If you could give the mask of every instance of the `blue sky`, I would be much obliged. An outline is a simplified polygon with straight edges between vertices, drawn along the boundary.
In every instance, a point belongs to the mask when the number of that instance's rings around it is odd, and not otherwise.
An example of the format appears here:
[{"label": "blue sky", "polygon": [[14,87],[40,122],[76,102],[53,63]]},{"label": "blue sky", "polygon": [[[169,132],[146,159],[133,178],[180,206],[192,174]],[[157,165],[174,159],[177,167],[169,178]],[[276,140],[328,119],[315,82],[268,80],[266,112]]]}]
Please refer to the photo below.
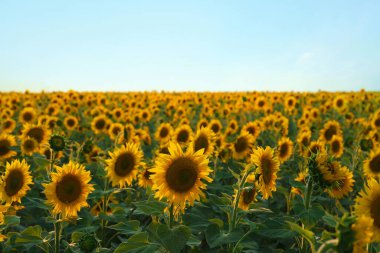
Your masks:
[{"label": "blue sky", "polygon": [[229,0],[157,1],[118,1],[92,0],[84,1],[0,0],[0,91],[19,90],[98,90],[122,91],[135,90],[224,90],[228,91],[243,90],[358,90],[363,87],[369,90],[380,90],[380,1],[326,1],[322,0],[314,1],[233,1]]}]

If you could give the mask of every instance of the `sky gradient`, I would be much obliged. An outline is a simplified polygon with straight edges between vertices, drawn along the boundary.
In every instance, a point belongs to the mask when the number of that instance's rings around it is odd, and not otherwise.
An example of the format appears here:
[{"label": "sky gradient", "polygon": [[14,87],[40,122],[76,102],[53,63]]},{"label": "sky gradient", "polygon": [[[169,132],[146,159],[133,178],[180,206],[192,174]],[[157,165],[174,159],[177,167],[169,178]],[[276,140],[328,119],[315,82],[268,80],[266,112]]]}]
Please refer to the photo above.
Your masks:
[{"label": "sky gradient", "polygon": [[323,1],[251,1],[210,0],[188,1],[114,1],[85,0],[67,1],[30,1],[0,0],[0,91],[46,90],[113,91],[147,90],[240,91],[246,90],[299,91],[334,90],[380,90],[380,1]]}]

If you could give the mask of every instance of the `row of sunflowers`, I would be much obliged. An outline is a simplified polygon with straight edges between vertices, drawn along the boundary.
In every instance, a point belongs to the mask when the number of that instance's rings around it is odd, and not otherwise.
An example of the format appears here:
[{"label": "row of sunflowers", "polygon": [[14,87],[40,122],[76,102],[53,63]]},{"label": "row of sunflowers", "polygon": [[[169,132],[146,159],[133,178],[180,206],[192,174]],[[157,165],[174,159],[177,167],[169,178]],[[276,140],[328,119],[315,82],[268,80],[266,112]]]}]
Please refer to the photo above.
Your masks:
[{"label": "row of sunflowers", "polygon": [[380,93],[363,91],[331,93],[267,92],[139,92],[117,93],[76,92],[0,93],[0,252],[304,252],[380,252]]}]

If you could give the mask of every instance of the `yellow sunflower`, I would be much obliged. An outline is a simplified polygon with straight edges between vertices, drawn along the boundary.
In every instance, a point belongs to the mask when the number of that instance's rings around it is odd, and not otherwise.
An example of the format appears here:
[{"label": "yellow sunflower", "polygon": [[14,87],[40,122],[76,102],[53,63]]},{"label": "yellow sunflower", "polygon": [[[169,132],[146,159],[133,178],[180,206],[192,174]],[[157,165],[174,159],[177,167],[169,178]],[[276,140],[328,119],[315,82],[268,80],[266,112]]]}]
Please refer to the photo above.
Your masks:
[{"label": "yellow sunflower", "polygon": [[324,124],[323,130],[322,128],[320,131],[320,137],[322,141],[329,143],[332,139],[334,135],[341,135],[342,130],[340,125],[339,122],[332,120],[329,121]]},{"label": "yellow sunflower", "polygon": [[35,139],[40,146],[46,144],[47,144],[50,134],[50,130],[48,130],[46,126],[41,124],[37,125],[33,125],[27,124],[24,128],[22,132],[22,136],[21,139],[24,140],[28,138],[29,137]]},{"label": "yellow sunflower", "polygon": [[[248,210],[251,203],[257,202],[256,201],[257,191],[255,187],[247,187],[249,188],[244,188],[241,193],[238,205],[239,208],[243,210]],[[236,197],[236,191],[235,193],[235,199]]]},{"label": "yellow sunflower", "polygon": [[232,145],[231,146],[233,154],[233,158],[238,160],[246,158],[247,156],[251,151],[252,146],[254,142],[254,140],[253,136],[246,131],[242,131],[238,137],[237,138],[234,144]]},{"label": "yellow sunflower", "polygon": [[26,107],[20,112],[19,116],[19,120],[22,124],[26,124],[27,123],[31,124],[35,121],[36,117],[37,117],[36,112],[32,107]]},{"label": "yellow sunflower", "polygon": [[330,150],[331,154],[338,158],[342,156],[344,148],[344,146],[343,139],[341,135],[334,135],[331,140],[330,145]]},{"label": "yellow sunflower", "polygon": [[209,124],[210,129],[216,134],[219,134],[222,130],[222,125],[219,120],[215,119],[213,119]]},{"label": "yellow sunflower", "polygon": [[108,123],[109,125],[108,120],[105,115],[100,115],[98,116],[97,116],[92,120],[91,127],[95,134],[99,134],[107,130]]},{"label": "yellow sunflower", "polygon": [[19,160],[15,160],[10,163],[6,162],[6,170],[4,175],[2,176],[0,184],[0,195],[1,199],[8,203],[17,202],[21,203],[21,198],[25,196],[27,192],[31,189],[29,185],[33,184],[29,169],[29,166],[24,159],[20,162]]},{"label": "yellow sunflower", "polygon": [[261,128],[260,130],[260,125],[256,122],[250,122],[248,123],[242,127],[242,130],[244,130],[250,133],[250,134],[254,137],[255,141],[260,134]]},{"label": "yellow sunflower", "polygon": [[158,199],[166,198],[168,202],[181,209],[183,211],[187,203],[192,206],[195,200],[200,200],[200,196],[204,196],[203,189],[206,189],[206,184],[201,180],[206,180],[209,184],[213,180],[208,176],[212,171],[208,166],[208,158],[203,153],[203,149],[196,152],[189,148],[184,154],[181,147],[178,143],[170,142],[169,145],[169,155],[165,154],[160,154],[156,160],[155,165],[150,171],[154,174],[150,176],[153,182],[152,190],[156,190],[155,197],[160,198]]},{"label": "yellow sunflower", "polygon": [[142,172],[141,170],[138,176],[138,185],[143,188],[151,187],[153,186],[153,182],[150,178],[150,177],[153,173],[151,172],[149,167],[146,167]]},{"label": "yellow sunflower", "polygon": [[359,192],[358,196],[355,201],[355,214],[360,217],[361,215],[367,216],[373,219],[373,229],[374,235],[373,239],[378,242],[380,242],[380,183],[373,179],[370,179],[364,187],[364,189]]},{"label": "yellow sunflower", "polygon": [[161,143],[165,143],[169,141],[171,136],[173,132],[173,129],[170,123],[162,123],[157,129],[156,133],[155,134],[155,139],[157,140]]},{"label": "yellow sunflower", "polygon": [[188,142],[190,142],[192,138],[193,132],[190,126],[186,124],[182,125],[177,128],[176,129],[174,133],[173,140],[174,141],[178,142],[181,146],[185,146]]},{"label": "yellow sunflower", "polygon": [[288,138],[287,137],[283,137],[279,140],[278,145],[278,156],[280,163],[282,163],[288,160],[293,153],[293,145],[292,141]]},{"label": "yellow sunflower", "polygon": [[332,182],[332,184],[327,190],[329,196],[333,198],[340,199],[349,194],[353,189],[353,185],[355,181],[353,178],[353,173],[345,167],[340,167],[339,172],[341,175],[341,179],[335,180],[337,181]]},{"label": "yellow sunflower", "polygon": [[67,116],[66,118],[65,116],[64,123],[65,127],[69,130],[73,130],[77,127],[78,123],[78,119],[74,116]]},{"label": "yellow sunflower", "polygon": [[368,176],[379,176],[380,174],[380,148],[375,149],[377,150],[372,150],[370,153],[370,157],[365,160],[363,165],[364,171],[364,173]]},{"label": "yellow sunflower", "polygon": [[208,156],[213,153],[214,147],[215,136],[213,132],[213,131],[208,128],[203,128],[202,126],[202,128],[198,130],[190,145],[190,148],[192,148],[194,152],[203,149],[206,156]]},{"label": "yellow sunflower", "polygon": [[267,199],[272,196],[272,191],[276,191],[276,186],[277,172],[279,171],[280,165],[278,158],[274,153],[274,151],[268,146],[264,149],[258,146],[251,156],[251,162],[258,167],[256,169],[256,174],[260,176],[258,182],[259,186],[259,190],[263,195],[263,199]]},{"label": "yellow sunflower", "polygon": [[12,119],[10,118],[8,118],[4,120],[1,125],[1,131],[4,133],[12,133],[16,126],[16,122]]},{"label": "yellow sunflower", "polygon": [[112,123],[109,128],[108,133],[112,140],[116,140],[116,138],[120,138],[116,141],[121,141],[125,138],[123,137],[124,133],[124,126],[120,123]]},{"label": "yellow sunflower", "polygon": [[367,251],[367,245],[372,242],[372,238],[374,233],[373,230],[373,224],[374,220],[370,217],[362,215],[362,216],[358,217],[356,221],[352,226],[352,229],[355,233],[355,240],[354,244],[353,253],[359,253],[363,252],[366,253]]},{"label": "yellow sunflower", "polygon": [[25,155],[30,155],[39,150],[39,146],[36,140],[32,138],[28,137],[22,141],[21,145],[21,149],[22,153],[27,154]]},{"label": "yellow sunflower", "polygon": [[107,166],[106,168],[107,172],[107,177],[111,180],[112,186],[119,185],[122,189],[126,184],[131,185],[133,180],[135,179],[138,173],[138,167],[143,164],[141,161],[143,157],[143,154],[136,143],[128,143],[110,153],[109,151],[111,158],[106,160]]},{"label": "yellow sunflower", "polygon": [[16,145],[16,141],[14,135],[2,134],[0,136],[0,160],[2,160],[10,158],[16,155],[18,153],[10,148]]},{"label": "yellow sunflower", "polygon": [[94,190],[93,185],[88,183],[91,181],[90,172],[85,170],[84,165],[71,161],[67,164],[65,164],[61,167],[56,166],[56,172],[51,173],[52,182],[43,184],[44,188],[44,192],[47,198],[47,204],[53,207],[52,214],[62,214],[62,218],[71,217],[76,217],[81,208],[88,206],[87,199],[88,195]]}]

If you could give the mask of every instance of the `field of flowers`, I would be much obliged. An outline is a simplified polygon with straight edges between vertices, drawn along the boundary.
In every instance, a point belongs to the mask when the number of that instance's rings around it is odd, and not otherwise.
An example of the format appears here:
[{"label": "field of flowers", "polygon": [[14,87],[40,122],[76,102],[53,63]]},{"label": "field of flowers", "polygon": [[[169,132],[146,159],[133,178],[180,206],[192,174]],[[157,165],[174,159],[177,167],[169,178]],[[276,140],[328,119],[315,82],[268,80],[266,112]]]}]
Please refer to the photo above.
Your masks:
[{"label": "field of flowers", "polygon": [[380,252],[380,93],[362,91],[358,92],[336,93],[319,92],[315,93],[275,92],[204,93],[186,92],[178,93],[156,92],[105,93],[83,92],[0,93],[0,252],[201,252]]}]

